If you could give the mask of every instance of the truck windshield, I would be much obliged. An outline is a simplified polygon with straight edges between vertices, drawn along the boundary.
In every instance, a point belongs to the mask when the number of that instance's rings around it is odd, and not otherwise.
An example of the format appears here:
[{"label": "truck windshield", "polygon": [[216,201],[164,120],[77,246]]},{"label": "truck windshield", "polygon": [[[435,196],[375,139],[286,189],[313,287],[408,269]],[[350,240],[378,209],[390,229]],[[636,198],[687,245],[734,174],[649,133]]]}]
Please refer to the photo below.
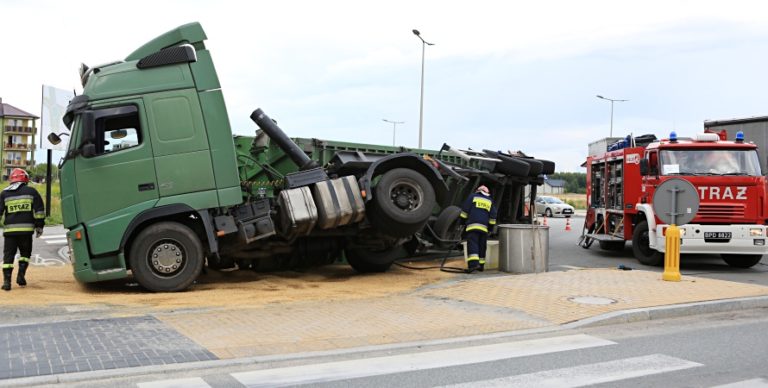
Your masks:
[{"label": "truck windshield", "polygon": [[722,150],[707,149],[709,150],[661,150],[660,155],[661,175],[733,175],[756,176],[762,175],[756,150],[738,150],[734,149]]}]

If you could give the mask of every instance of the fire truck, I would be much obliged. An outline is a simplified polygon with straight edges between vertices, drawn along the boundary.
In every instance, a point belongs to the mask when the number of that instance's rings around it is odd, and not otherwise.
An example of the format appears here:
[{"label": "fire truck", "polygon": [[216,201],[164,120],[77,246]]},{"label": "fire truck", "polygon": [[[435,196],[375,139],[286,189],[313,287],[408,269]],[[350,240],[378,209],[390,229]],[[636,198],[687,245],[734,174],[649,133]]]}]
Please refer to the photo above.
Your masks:
[{"label": "fire truck", "polygon": [[589,248],[596,240],[602,250],[623,251],[626,241],[631,240],[633,254],[641,264],[659,266],[664,262],[666,225],[657,216],[652,205],[655,189],[667,179],[682,178],[692,183],[698,192],[700,200],[698,212],[690,223],[681,226],[681,253],[719,254],[728,265],[740,268],[749,268],[759,263],[766,250],[766,221],[768,217],[766,206],[766,178],[762,174],[756,145],[745,141],[742,133],[738,133],[734,140],[727,140],[725,131],[718,133],[701,133],[692,138],[678,137],[673,131],[667,139],[658,140],[652,135],[603,140],[590,144],[590,153],[585,164],[587,168],[587,212],[580,242],[581,247]]}]

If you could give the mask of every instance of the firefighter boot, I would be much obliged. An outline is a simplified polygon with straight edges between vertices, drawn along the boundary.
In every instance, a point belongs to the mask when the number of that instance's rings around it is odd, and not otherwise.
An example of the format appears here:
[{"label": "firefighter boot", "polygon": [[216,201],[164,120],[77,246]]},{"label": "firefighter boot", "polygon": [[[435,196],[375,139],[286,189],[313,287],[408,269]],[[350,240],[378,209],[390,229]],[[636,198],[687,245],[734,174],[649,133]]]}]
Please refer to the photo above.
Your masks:
[{"label": "firefighter boot", "polygon": [[9,291],[11,290],[11,281],[13,268],[4,268],[3,271],[3,281],[2,290]]},{"label": "firefighter boot", "polygon": [[26,286],[27,284],[25,277],[25,274],[28,267],[29,263],[25,261],[20,261],[19,264],[19,270],[18,272],[16,281],[19,286]]}]

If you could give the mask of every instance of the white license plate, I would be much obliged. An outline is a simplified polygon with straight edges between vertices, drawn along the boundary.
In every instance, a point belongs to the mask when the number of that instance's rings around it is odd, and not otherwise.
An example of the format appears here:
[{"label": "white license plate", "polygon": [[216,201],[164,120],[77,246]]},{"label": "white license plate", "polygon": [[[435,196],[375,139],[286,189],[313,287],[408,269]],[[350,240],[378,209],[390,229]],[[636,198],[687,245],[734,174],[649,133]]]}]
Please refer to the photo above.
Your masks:
[{"label": "white license plate", "polygon": [[732,233],[730,232],[704,232],[704,238],[707,239],[731,239],[732,237]]}]

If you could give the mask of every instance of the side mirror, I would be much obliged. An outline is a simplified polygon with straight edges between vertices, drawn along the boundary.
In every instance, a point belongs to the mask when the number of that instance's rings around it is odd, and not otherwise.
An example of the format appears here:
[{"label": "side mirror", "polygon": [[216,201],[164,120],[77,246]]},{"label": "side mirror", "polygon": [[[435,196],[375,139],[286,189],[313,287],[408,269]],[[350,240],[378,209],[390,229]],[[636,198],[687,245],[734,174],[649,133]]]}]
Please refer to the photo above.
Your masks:
[{"label": "side mirror", "polygon": [[641,175],[645,176],[648,175],[649,171],[649,160],[646,158],[642,158],[640,161],[639,168],[640,166],[640,171]]},{"label": "side mirror", "polygon": [[81,152],[84,157],[88,158],[92,157],[96,155],[96,148],[94,144],[90,143],[86,144],[81,147]]},{"label": "side mirror", "polygon": [[95,116],[93,111],[85,111],[81,113],[82,133],[80,144],[81,147],[89,143],[93,143],[96,137],[95,132]]},{"label": "side mirror", "polygon": [[61,138],[56,134],[52,132],[47,137],[48,140],[51,144],[56,145],[60,144],[61,142]]},{"label": "side mirror", "polygon": [[114,130],[110,132],[110,137],[113,139],[121,139],[125,138],[128,134],[127,130],[123,129],[118,129],[120,130]]}]

